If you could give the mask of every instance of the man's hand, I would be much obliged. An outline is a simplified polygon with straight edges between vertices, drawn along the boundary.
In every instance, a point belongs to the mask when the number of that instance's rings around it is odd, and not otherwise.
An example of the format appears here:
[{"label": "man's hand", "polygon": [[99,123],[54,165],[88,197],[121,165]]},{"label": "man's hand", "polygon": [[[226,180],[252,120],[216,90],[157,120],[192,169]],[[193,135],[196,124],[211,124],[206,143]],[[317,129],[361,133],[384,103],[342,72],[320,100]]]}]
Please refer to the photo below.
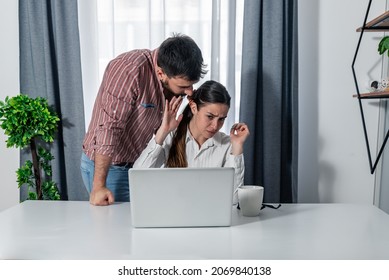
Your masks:
[{"label": "man's hand", "polygon": [[97,206],[106,206],[114,203],[114,197],[112,193],[108,188],[104,187],[96,189],[95,187],[91,192],[90,195],[90,204]]}]

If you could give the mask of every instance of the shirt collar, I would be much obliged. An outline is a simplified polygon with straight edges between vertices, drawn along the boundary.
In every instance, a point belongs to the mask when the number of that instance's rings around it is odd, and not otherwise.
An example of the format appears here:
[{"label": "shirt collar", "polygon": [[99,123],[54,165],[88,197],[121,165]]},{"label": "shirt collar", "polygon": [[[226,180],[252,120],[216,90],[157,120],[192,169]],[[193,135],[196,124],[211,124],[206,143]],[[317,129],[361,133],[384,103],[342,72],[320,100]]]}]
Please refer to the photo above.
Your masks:
[{"label": "shirt collar", "polygon": [[[216,145],[216,146],[220,146],[222,145],[222,141],[221,134],[222,133],[218,132],[211,138],[206,140],[206,141],[203,145],[203,147],[210,147]],[[185,143],[187,144],[190,141],[195,141],[195,140],[191,134],[188,127],[187,131]]]}]

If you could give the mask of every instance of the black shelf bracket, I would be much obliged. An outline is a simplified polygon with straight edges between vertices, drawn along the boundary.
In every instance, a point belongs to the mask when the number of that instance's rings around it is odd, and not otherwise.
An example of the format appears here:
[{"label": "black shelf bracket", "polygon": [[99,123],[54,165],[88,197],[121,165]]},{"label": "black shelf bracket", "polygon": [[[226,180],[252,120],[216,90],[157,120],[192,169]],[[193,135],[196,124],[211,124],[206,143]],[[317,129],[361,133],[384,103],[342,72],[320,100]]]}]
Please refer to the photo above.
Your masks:
[{"label": "black shelf bracket", "polygon": [[362,39],[365,29],[367,20],[371,6],[372,0],[370,0],[367,8],[359,39],[354,56],[352,64],[352,71],[357,94],[361,116],[366,145],[367,149],[370,169],[371,175],[375,172],[377,165],[382,155],[385,146],[389,137],[389,130],[387,131],[382,144],[380,148],[374,163],[373,164],[372,158],[368,135],[366,125],[365,118],[362,101],[363,98],[361,97],[357,79],[355,71],[355,67],[354,67],[359,50]]}]

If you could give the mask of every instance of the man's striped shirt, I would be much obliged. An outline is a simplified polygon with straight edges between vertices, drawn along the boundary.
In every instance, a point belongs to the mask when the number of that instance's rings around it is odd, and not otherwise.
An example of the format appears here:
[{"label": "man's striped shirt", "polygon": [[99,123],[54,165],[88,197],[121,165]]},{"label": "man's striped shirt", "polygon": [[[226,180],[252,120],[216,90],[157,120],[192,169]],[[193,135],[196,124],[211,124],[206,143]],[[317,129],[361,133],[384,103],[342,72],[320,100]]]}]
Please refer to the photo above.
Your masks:
[{"label": "man's striped shirt", "polygon": [[157,50],[135,50],[120,55],[109,63],[106,69],[95,103],[90,124],[83,143],[83,150],[90,159],[94,160],[96,153],[108,156],[112,158],[112,164],[127,162],[131,163],[135,161],[146,146],[161,122],[165,98],[163,94],[163,88],[156,73],[156,62]]}]

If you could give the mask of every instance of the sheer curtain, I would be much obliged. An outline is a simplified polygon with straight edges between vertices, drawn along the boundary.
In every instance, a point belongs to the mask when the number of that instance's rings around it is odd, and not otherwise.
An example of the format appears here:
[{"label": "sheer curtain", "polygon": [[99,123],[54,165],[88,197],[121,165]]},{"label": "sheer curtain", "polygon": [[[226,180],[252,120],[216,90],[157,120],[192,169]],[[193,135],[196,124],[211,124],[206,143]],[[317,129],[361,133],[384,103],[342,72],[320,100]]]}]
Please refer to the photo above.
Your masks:
[{"label": "sheer curtain", "polygon": [[226,86],[232,98],[231,108],[223,130],[228,131],[232,124],[238,120],[239,112],[240,81],[242,45],[243,13],[243,1],[237,0],[131,0],[93,0],[89,1],[79,1],[79,18],[84,99],[86,129],[89,123],[95,97],[104,71],[107,64],[111,59],[124,52],[134,49],[153,49],[158,47],[163,40],[175,33],[185,34],[193,38],[202,50],[204,61],[207,65],[208,73],[195,87],[197,87],[209,79],[217,80]]}]

